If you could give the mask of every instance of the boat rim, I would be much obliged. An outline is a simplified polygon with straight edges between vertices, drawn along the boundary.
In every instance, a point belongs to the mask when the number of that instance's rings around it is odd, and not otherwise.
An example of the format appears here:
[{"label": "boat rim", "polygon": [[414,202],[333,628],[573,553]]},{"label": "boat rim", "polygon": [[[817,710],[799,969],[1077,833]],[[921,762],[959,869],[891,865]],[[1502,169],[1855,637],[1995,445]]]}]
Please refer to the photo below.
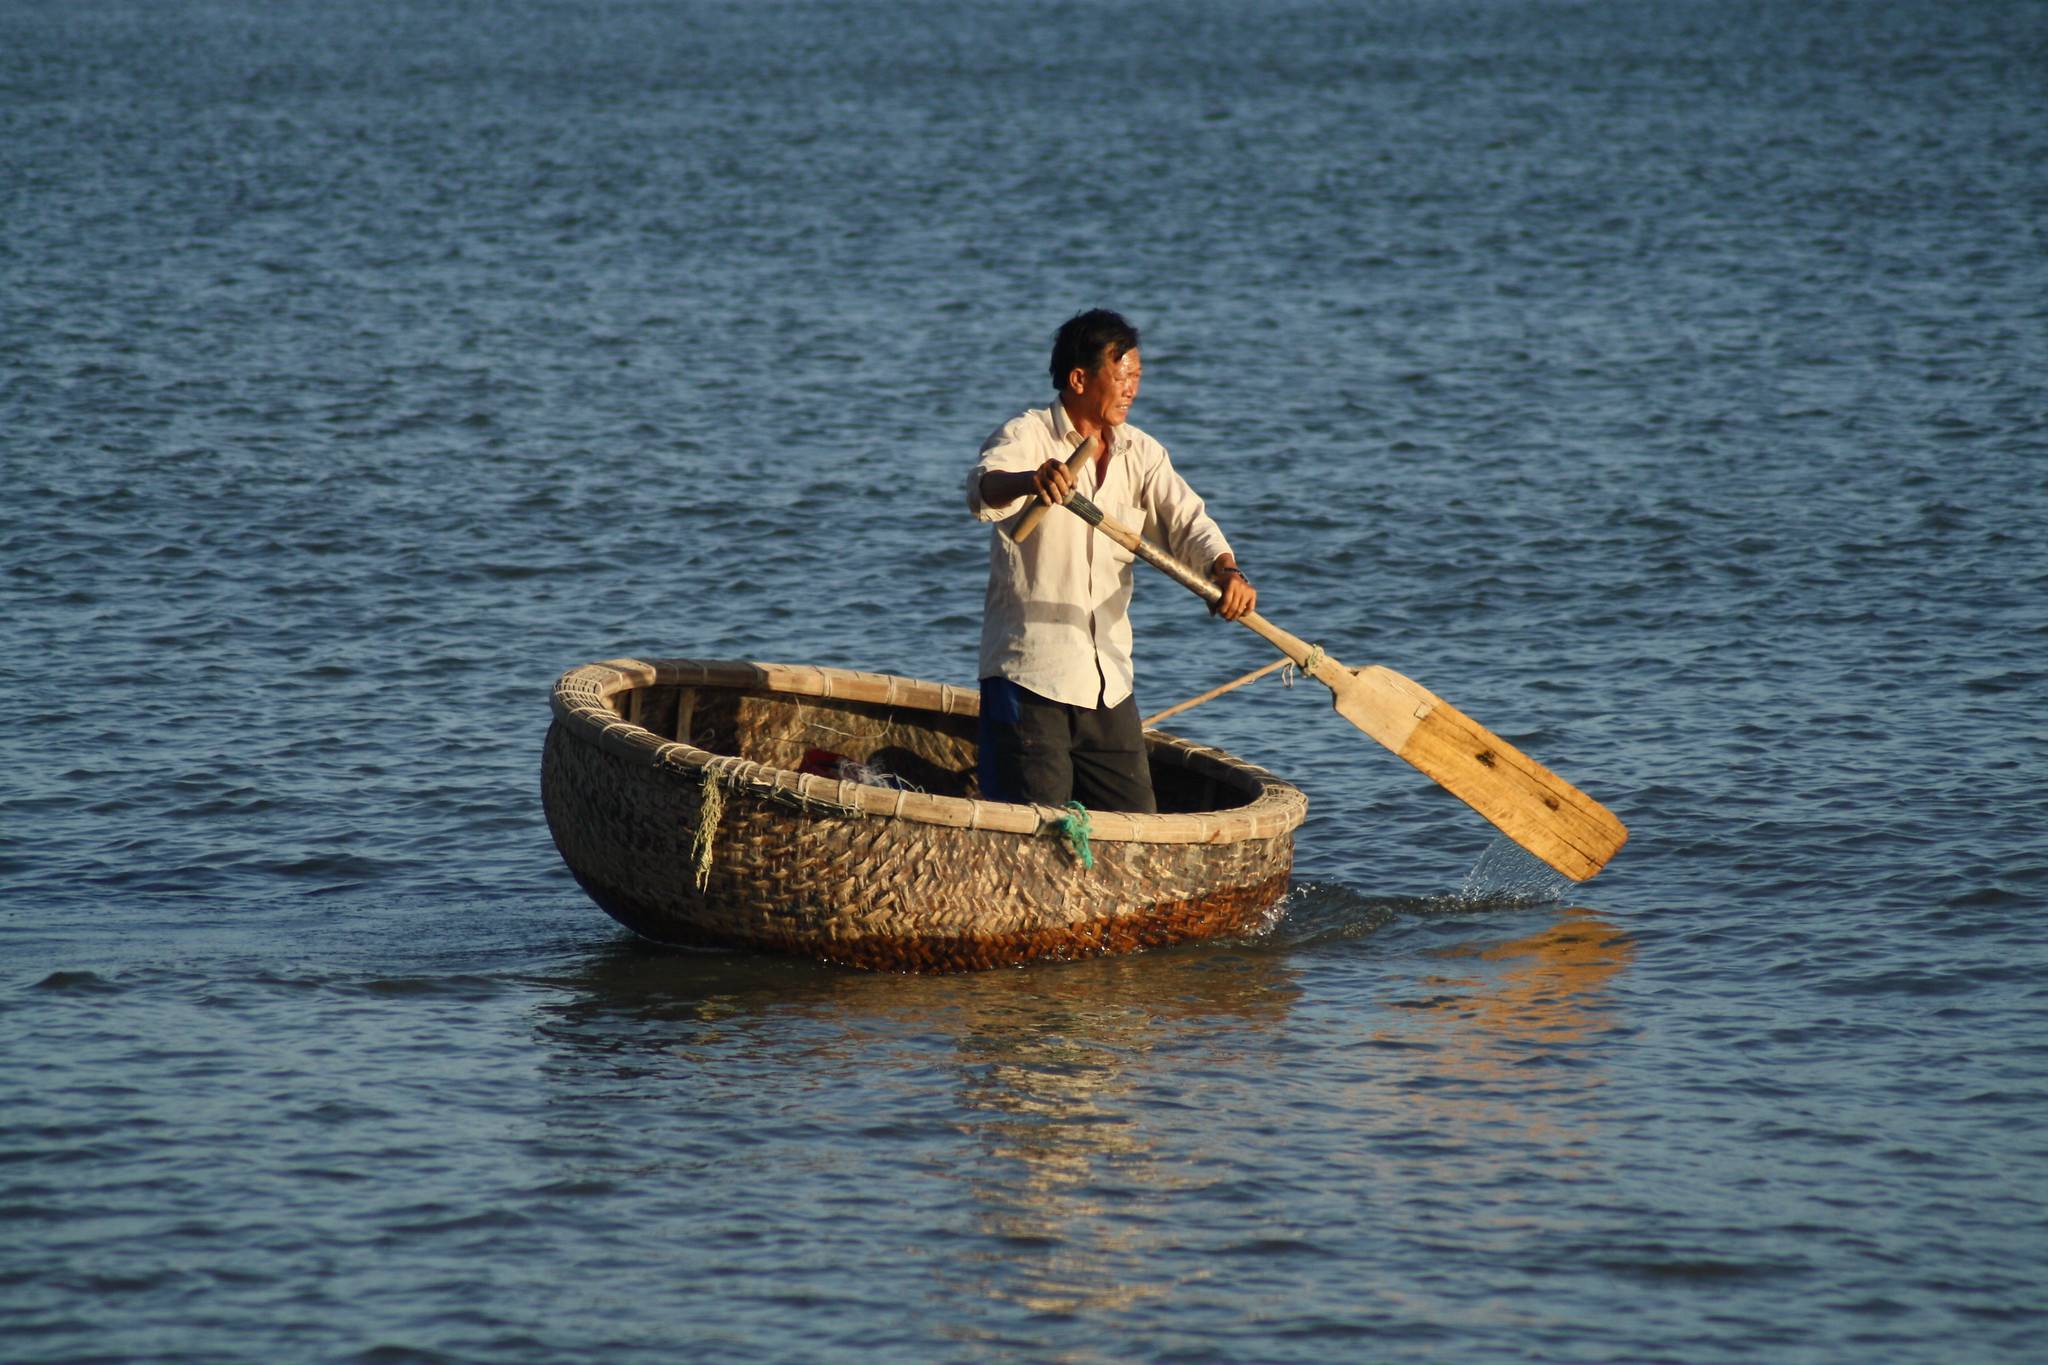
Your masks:
[{"label": "boat rim", "polygon": [[[1071,809],[900,790],[789,770],[667,739],[621,716],[610,701],[621,694],[656,686],[704,687],[877,704],[958,716],[977,716],[979,691],[886,674],[758,661],[617,658],[570,668],[552,688],[551,705],[557,724],[611,755],[652,768],[668,770],[819,814],[889,818],[962,829],[1036,835],[1073,818]],[[1156,730],[1147,732],[1148,743],[1173,751],[1191,770],[1255,792],[1248,804],[1215,811],[1150,814],[1087,810],[1090,841],[1223,844],[1288,835],[1306,816],[1307,796],[1290,782],[1222,750]]]}]

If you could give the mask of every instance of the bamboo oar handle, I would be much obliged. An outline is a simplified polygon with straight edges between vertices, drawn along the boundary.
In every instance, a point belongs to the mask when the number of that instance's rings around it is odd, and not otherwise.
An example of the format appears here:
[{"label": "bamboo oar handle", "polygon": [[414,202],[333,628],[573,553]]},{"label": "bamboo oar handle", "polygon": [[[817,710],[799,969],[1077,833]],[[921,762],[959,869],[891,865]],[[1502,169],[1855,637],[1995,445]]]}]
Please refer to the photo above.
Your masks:
[{"label": "bamboo oar handle", "polygon": [[[1222,589],[1178,558],[1146,541],[1140,533],[1103,513],[1092,501],[1077,492],[1064,505],[1098,530],[1213,605],[1222,595]],[[1237,622],[1265,638],[1305,672],[1333,687],[1350,676],[1348,670],[1317,648],[1269,622],[1254,611],[1237,618]]]},{"label": "bamboo oar handle", "polygon": [[[1053,508],[1048,504],[1034,501],[1015,525],[1011,533],[1012,542],[1021,544],[1033,534],[1044,517]],[[1082,441],[1067,461],[1068,472],[1077,478],[1083,466],[1099,452],[1101,445],[1100,436],[1091,436]],[[1073,439],[1075,433],[1070,433],[1069,439]]]},{"label": "bamboo oar handle", "polygon": [[1110,517],[1078,490],[1063,504],[1083,520],[1212,604],[1223,594],[1221,589],[1177,558],[1145,541],[1138,532]]},{"label": "bamboo oar handle", "polygon": [[1335,690],[1350,680],[1352,672],[1319,646],[1304,641],[1252,611],[1237,619],[1239,623],[1254,631],[1292,660],[1307,674]]}]

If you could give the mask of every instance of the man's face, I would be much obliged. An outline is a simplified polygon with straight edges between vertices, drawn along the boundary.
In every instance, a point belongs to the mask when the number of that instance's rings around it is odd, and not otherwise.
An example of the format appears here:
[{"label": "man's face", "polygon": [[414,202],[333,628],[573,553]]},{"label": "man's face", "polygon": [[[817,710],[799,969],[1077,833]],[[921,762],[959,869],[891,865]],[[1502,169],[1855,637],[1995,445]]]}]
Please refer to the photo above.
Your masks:
[{"label": "man's face", "polygon": [[1107,424],[1122,425],[1139,391],[1142,367],[1139,351],[1134,347],[1115,360],[1105,359],[1084,377],[1078,399],[1083,412]]}]

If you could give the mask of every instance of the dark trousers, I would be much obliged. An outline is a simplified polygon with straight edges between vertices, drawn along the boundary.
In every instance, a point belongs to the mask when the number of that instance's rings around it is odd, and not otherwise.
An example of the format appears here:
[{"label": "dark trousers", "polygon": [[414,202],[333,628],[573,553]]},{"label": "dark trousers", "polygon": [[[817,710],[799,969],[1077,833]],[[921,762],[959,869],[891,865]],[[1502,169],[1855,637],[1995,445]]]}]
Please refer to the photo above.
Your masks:
[{"label": "dark trousers", "polygon": [[1092,809],[1153,813],[1157,809],[1135,696],[1109,708],[1080,707],[1048,700],[1001,677],[981,680],[981,714],[979,730],[979,776],[983,797],[996,800],[1061,806],[1073,799]]}]

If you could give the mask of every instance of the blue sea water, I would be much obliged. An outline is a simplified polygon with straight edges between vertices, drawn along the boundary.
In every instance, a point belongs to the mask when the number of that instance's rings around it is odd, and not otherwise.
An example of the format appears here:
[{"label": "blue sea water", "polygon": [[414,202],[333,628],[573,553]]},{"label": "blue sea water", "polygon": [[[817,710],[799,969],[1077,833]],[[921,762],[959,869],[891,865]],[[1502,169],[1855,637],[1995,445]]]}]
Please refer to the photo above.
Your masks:
[{"label": "blue sea water", "polygon": [[[1070,3],[0,0],[0,994],[0,1355],[12,1360],[2029,1360],[2048,1333],[2048,7],[1988,0],[1446,0]],[[907,978],[644,945],[600,915],[561,869],[537,807],[547,685],[571,664],[623,654],[820,662],[971,684],[985,547],[958,490],[981,437],[1042,394],[1050,331],[1099,303],[1146,329],[1141,423],[1209,498],[1277,621],[1346,661],[1407,672],[1615,808],[1634,837],[1598,880],[1568,888],[1331,712],[1320,688],[1268,680],[1174,723],[1301,782],[1313,801],[1284,918],[1257,940],[963,977]],[[1161,579],[1139,587],[1140,701],[1162,707],[1266,661],[1262,646]]]}]

